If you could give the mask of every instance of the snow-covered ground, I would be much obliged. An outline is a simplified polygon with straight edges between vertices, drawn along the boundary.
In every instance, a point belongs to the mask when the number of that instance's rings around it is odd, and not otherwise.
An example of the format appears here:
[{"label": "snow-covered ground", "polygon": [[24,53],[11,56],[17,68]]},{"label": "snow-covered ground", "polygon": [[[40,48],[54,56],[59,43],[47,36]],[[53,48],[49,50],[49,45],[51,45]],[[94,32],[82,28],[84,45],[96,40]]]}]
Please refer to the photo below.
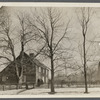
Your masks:
[{"label": "snow-covered ground", "polygon": [[12,90],[0,91],[0,95],[17,95],[17,98],[19,94],[20,96],[23,95],[24,95],[24,98],[26,96],[31,97],[35,97],[33,96],[40,97],[38,96],[42,97],[40,96],[44,97],[48,97],[46,96],[53,97],[51,96],[56,97],[100,97],[100,88],[89,88],[89,93],[87,94],[84,93],[84,88],[57,88],[55,89],[56,93],[54,94],[49,94],[50,90],[51,89],[46,89],[40,88],[42,89],[37,89],[23,90],[22,89],[16,90]]}]

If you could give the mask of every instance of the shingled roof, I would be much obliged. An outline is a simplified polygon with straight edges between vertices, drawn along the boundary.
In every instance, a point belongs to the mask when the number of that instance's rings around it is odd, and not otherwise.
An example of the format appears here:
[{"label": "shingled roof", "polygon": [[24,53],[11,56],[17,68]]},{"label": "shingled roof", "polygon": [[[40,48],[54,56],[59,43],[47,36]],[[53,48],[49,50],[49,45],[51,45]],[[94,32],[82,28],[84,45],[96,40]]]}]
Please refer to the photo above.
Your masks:
[{"label": "shingled roof", "polygon": [[[36,64],[36,65],[46,69],[48,70],[50,69],[38,60],[35,58],[35,59],[30,57],[29,55],[24,52],[24,57],[25,57],[33,63]],[[3,72],[4,71],[9,67],[11,67],[11,65],[15,63],[14,62],[13,60],[11,63],[0,72],[1,75]],[[20,55],[16,58],[18,60],[22,57]]]},{"label": "shingled roof", "polygon": [[38,66],[40,66],[49,70],[50,69],[38,60],[33,58],[33,59],[28,55],[25,53],[29,58],[29,60],[30,58],[32,62],[33,62]]}]

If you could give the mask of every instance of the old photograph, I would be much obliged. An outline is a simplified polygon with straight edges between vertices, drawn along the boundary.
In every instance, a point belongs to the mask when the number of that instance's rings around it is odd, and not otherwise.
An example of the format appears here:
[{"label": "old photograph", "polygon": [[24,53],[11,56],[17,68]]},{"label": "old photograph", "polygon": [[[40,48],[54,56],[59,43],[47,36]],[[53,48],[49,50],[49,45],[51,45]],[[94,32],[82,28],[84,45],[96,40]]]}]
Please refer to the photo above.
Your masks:
[{"label": "old photograph", "polygon": [[12,6],[1,6],[0,9],[0,95],[13,95],[36,96],[38,97],[39,95],[52,97],[51,96],[59,97],[60,96],[71,97],[75,96],[76,97],[82,96],[80,97],[100,97],[100,7],[92,7],[88,6],[84,7],[77,7],[71,6],[73,7],[64,6],[60,7],[60,2],[58,6],[49,6],[45,7],[41,5],[42,6]]}]

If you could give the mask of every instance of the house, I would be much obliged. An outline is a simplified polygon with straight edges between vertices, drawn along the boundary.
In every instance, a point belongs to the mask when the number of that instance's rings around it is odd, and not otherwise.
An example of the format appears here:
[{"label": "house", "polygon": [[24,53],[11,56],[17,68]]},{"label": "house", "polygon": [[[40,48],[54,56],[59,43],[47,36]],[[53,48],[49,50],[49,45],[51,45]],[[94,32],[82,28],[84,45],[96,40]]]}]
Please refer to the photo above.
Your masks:
[{"label": "house", "polygon": [[[37,84],[38,80],[42,80],[44,84],[45,83],[48,83],[49,71],[48,67],[43,64],[38,60],[34,58],[34,53],[30,53],[29,55],[25,53],[24,54],[23,59],[24,57],[23,63],[24,61],[23,66],[23,78],[22,83],[32,83]],[[0,84],[4,84],[2,83],[9,84],[17,84],[18,82],[16,74],[15,66],[14,62],[15,63],[14,61],[12,62],[4,69],[0,72]],[[17,65],[19,69],[20,72],[21,66],[20,68],[21,57],[21,53],[16,59]]]}]

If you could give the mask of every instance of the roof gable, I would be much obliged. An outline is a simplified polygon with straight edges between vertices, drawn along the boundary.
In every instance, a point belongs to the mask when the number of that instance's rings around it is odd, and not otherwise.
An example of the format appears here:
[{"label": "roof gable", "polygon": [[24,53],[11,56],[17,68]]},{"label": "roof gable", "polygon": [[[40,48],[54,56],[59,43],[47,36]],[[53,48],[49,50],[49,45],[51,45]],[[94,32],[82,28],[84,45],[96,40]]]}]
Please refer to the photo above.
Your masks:
[{"label": "roof gable", "polygon": [[[29,61],[30,61],[38,66],[46,69],[49,70],[49,68],[39,61],[39,60],[31,58],[29,55],[24,52],[24,58]],[[0,72],[0,74],[4,71],[10,67],[12,67],[10,66],[14,64],[14,61],[12,61],[9,65]],[[16,59],[18,61],[20,61],[21,57],[21,53]]]}]

